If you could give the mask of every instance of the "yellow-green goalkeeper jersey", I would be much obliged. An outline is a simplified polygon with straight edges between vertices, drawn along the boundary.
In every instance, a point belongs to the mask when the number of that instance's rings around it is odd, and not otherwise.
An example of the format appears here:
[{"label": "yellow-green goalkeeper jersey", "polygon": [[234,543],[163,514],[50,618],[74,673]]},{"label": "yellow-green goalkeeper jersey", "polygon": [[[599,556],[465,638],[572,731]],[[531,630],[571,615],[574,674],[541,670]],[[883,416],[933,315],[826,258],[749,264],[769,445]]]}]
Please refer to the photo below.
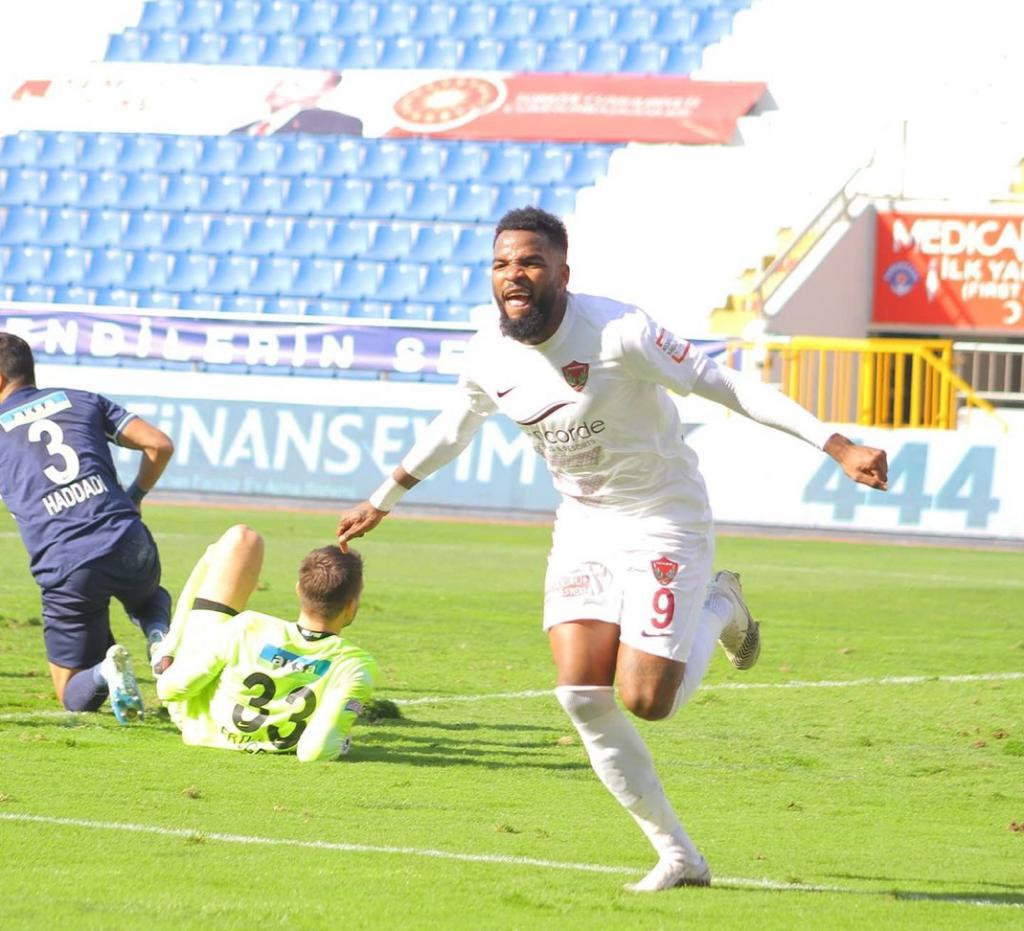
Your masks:
[{"label": "yellow-green goalkeeper jersey", "polygon": [[305,635],[296,623],[250,610],[233,617],[213,610],[193,610],[188,617],[188,633],[182,640],[172,665],[157,679],[157,691],[188,744],[263,752],[295,752],[301,761],[334,759],[347,751],[350,730],[372,693],[378,674],[374,658],[339,635]]}]

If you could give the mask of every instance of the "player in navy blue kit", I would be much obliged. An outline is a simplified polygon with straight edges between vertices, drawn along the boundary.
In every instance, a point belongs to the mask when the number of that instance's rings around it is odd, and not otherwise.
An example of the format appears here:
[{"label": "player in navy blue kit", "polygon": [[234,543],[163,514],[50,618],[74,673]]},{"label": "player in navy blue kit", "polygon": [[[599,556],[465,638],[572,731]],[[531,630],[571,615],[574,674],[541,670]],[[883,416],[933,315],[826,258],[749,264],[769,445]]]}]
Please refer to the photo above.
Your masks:
[{"label": "player in navy blue kit", "polygon": [[[127,650],[115,643],[109,624],[109,600],[116,597],[153,646],[168,632],[171,596],[160,585],[161,568],[156,544],[140,517],[140,501],[156,483],[173,454],[173,443],[163,432],[103,396],[73,389],[36,388],[32,350],[22,338],[0,331],[0,495],[16,522],[30,558],[30,569],[41,590],[45,643],[55,692],[67,710],[96,711],[109,696],[116,719],[123,724],[140,718],[144,709]],[[110,442],[143,452],[138,475],[126,491],[120,487],[109,446]]]}]

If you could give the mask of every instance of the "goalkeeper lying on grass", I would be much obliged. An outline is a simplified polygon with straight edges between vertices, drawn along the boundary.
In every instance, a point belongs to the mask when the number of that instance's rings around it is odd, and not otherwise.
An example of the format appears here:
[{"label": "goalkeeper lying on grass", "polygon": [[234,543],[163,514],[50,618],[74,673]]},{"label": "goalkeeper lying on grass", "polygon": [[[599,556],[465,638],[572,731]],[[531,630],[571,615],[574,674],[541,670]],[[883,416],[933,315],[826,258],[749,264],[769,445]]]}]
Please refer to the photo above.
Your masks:
[{"label": "goalkeeper lying on grass", "polygon": [[179,599],[169,633],[152,659],[158,693],[187,744],[262,752],[295,752],[301,761],[334,759],[348,751],[350,730],[370,698],[378,674],[374,658],[339,635],[356,617],[362,586],[362,560],[356,552],[343,553],[335,546],[312,550],[301,563],[296,586],[300,609],[298,619],[291,622],[244,608],[257,583],[263,559],[263,539],[256,531],[238,524],[210,546],[193,571]]}]

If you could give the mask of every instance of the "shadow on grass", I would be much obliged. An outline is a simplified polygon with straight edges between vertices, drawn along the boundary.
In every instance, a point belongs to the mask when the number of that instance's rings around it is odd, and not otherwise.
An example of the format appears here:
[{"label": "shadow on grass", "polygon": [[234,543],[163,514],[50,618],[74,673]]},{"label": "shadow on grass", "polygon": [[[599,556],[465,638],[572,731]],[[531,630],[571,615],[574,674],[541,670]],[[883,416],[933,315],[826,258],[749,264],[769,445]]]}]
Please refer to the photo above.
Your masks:
[{"label": "shadow on grass", "polygon": [[1024,885],[993,882],[980,880],[975,884],[988,889],[1005,891],[953,891],[931,892],[917,889],[911,890],[898,888],[900,883],[929,884],[942,882],[936,879],[907,878],[899,879],[893,877],[840,873],[832,873],[828,877],[841,880],[861,880],[893,884],[886,890],[871,891],[865,890],[849,890],[856,893],[883,895],[899,901],[927,901],[961,903],[973,903],[981,905],[1006,906],[1024,906]]}]

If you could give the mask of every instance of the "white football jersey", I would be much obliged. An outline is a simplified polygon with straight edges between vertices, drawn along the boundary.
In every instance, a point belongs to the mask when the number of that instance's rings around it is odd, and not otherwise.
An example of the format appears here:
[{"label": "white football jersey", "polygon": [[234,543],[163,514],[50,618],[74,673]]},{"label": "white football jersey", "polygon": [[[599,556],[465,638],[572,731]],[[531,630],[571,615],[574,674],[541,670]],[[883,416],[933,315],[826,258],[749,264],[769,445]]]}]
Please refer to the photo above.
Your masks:
[{"label": "white football jersey", "polygon": [[708,359],[693,346],[662,328],[638,308],[608,299],[569,293],[566,314],[555,335],[536,347],[502,335],[496,318],[473,336],[464,355],[463,372],[453,398],[439,417],[437,433],[414,446],[402,464],[409,473],[421,479],[438,467],[444,444],[461,447],[489,414],[500,410],[529,436],[535,449],[545,459],[556,487],[572,508],[575,503],[635,517],[669,512],[695,530],[710,525],[711,517],[704,482],[697,469],[697,455],[685,444],[680,416],[665,387],[683,395],[689,393]]}]

